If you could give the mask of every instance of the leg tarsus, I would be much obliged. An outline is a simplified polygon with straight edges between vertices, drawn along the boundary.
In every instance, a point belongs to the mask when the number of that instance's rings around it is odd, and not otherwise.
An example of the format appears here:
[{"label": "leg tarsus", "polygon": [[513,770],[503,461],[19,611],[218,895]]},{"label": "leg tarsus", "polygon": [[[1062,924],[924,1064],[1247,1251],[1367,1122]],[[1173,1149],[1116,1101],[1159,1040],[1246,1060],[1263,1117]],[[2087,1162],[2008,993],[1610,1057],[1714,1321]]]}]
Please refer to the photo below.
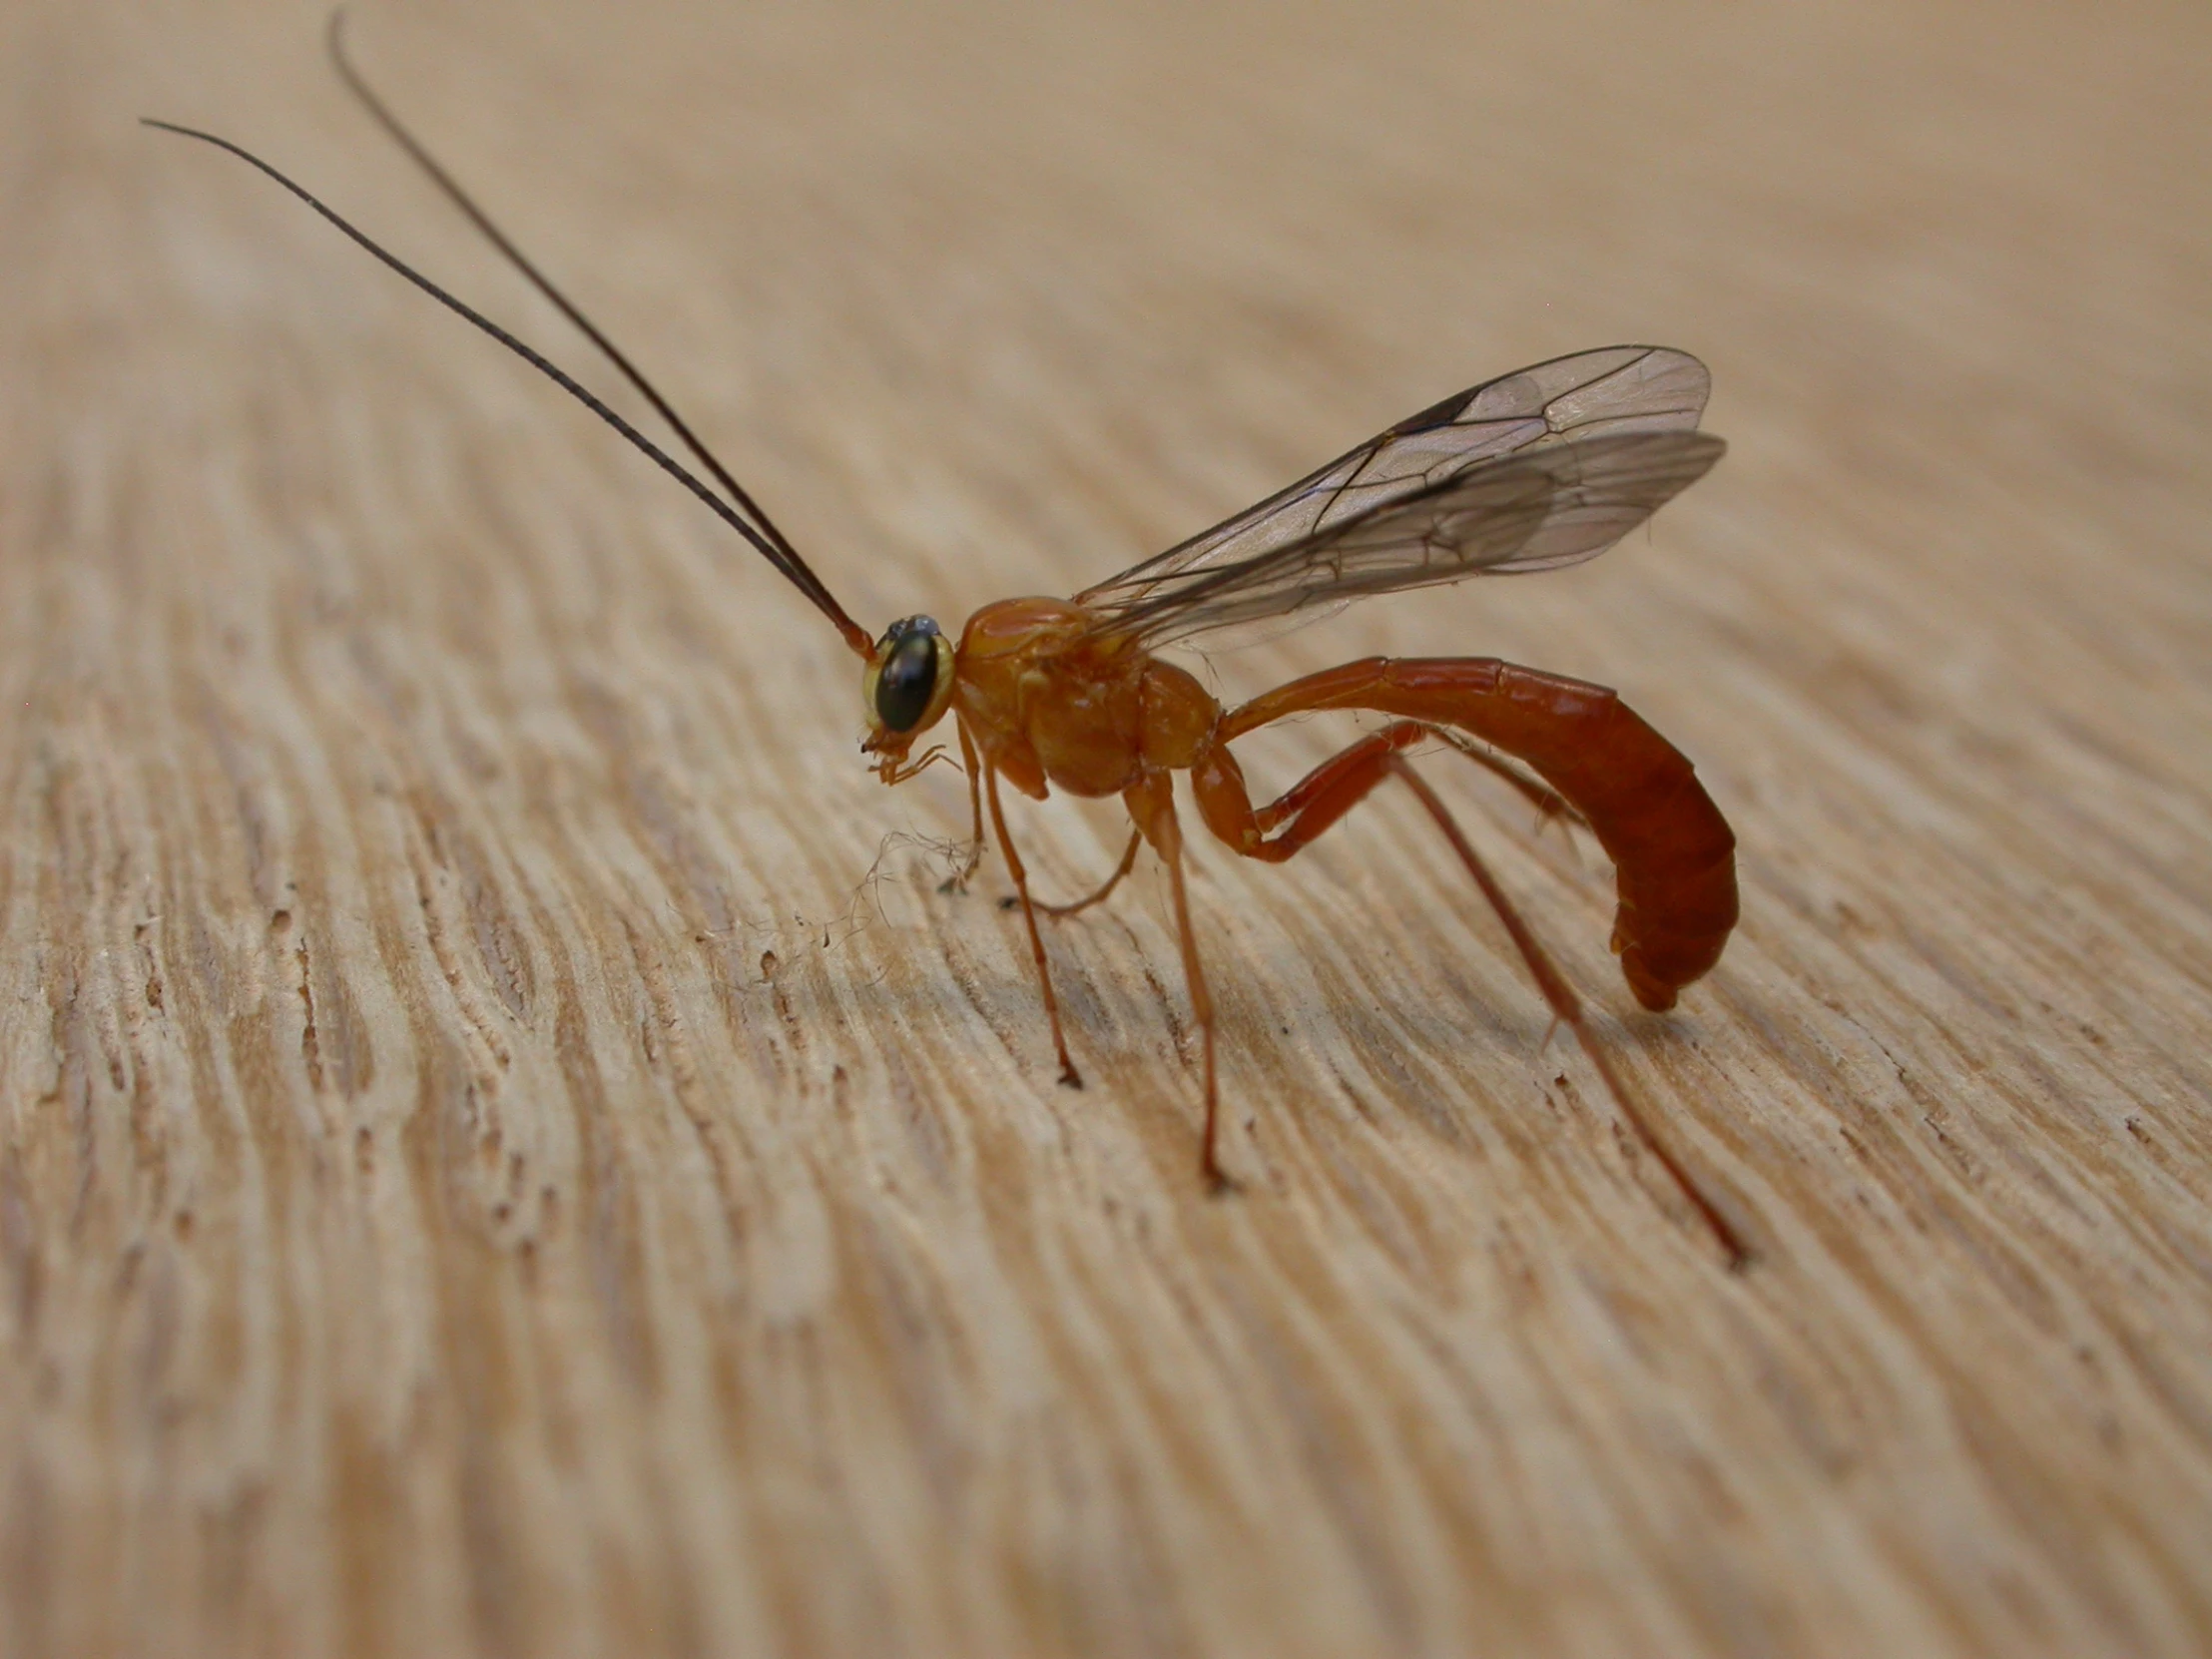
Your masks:
[{"label": "leg tarsus", "polygon": [[1624,1084],[1590,1031],[1578,1020],[1572,1023],[1584,1052],[1604,1080],[1624,1118],[1689,1201],[1721,1247],[1727,1272],[1738,1274],[1747,1272],[1758,1255],[1711,1197],[1698,1184],[1634,1104]]},{"label": "leg tarsus", "polygon": [[1133,830],[1119,863],[1102,885],[1086,897],[1069,903],[1057,904],[1038,901],[1036,907],[1043,914],[1058,919],[1076,914],[1105,900],[1132,869],[1142,838],[1142,832]]}]

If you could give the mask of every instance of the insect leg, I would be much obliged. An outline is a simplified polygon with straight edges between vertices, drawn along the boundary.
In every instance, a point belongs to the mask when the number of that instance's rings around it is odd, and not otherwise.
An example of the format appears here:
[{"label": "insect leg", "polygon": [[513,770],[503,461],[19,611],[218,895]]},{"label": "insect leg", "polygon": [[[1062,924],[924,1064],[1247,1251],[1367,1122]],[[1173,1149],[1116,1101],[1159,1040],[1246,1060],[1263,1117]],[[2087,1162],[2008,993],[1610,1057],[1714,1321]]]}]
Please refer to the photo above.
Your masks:
[{"label": "insect leg", "polygon": [[1638,1107],[1584,1020],[1580,998],[1558,969],[1464,835],[1439,798],[1399,755],[1389,751],[1382,763],[1411,789],[1447,839],[1498,915],[1539,986],[1556,1020],[1569,1026],[1639,1139],[1659,1162],[1722,1245],[1730,1270],[1741,1270],[1751,1260],[1751,1251],[1741,1236],[1673,1154]]},{"label": "insect leg", "polygon": [[1083,1083],[1068,1051],[1043,943],[1026,883],[1026,871],[1006,829],[994,769],[985,769],[984,780],[992,822],[1019,898],[1032,949],[1052,1036],[1061,1066],[1060,1083],[1080,1089]]},{"label": "insect leg", "polygon": [[1273,802],[1256,808],[1251,804],[1240,767],[1225,746],[1213,745],[1201,753],[1192,770],[1194,790],[1203,817],[1214,833],[1244,855],[1271,862],[1285,861],[1333,826],[1382,781],[1382,758],[1427,738],[1429,729],[1417,721],[1400,721],[1364,739],[1322,764]]},{"label": "insect leg", "polygon": [[1673,1180],[1722,1246],[1732,1270],[1744,1266],[1751,1255],[1741,1236],[1656,1133],[1585,1022],[1580,999],[1465,838],[1439,799],[1399,755],[1431,734],[1424,723],[1407,719],[1358,742],[1315,770],[1277,802],[1255,809],[1239,768],[1224,746],[1211,745],[1192,768],[1195,792],[1209,829],[1239,852],[1268,861],[1284,861],[1317,838],[1389,777],[1400,777],[1419,799],[1502,921],[1542,993],[1555,1020],[1572,1028],[1629,1125]]},{"label": "insect leg", "polygon": [[962,892],[978,865],[984,849],[983,815],[981,788],[982,771],[977,754],[964,722],[955,720],[971,798],[972,829],[965,856],[959,868],[938,885],[939,893]]},{"label": "insect leg", "polygon": [[1233,1185],[1218,1160],[1218,1099],[1214,1010],[1200,960],[1190,914],[1182,855],[1182,837],[1168,772],[1151,772],[1124,793],[1124,799],[1143,837],[1149,840],[1168,868],[1184,966],[1195,1020],[1201,1032],[1205,1081],[1205,1114],[1202,1149],[1202,1171],[1211,1186],[1218,1191]]},{"label": "insect leg", "polygon": [[1100,903],[1110,895],[1131,870],[1143,838],[1142,830],[1133,830],[1119,863],[1102,885],[1086,897],[1069,903],[1055,904],[1039,901],[1036,907],[1042,913],[1057,918],[1064,918]]},{"label": "insect leg", "polygon": [[[1503,780],[1539,810],[1539,825],[1557,819],[1588,828],[1587,821],[1563,796],[1449,728],[1422,720],[1395,724],[1377,736],[1394,750],[1406,748],[1426,737],[1441,743]],[[1316,796],[1326,790],[1335,778],[1334,763],[1317,770],[1273,803],[1254,812],[1257,829],[1265,833],[1299,818]],[[1328,825],[1322,823],[1304,835],[1299,844],[1320,833]],[[1359,751],[1357,746],[1338,761],[1342,761]]]},{"label": "insect leg", "polygon": [[1554,821],[1588,828],[1587,820],[1561,794],[1527,775],[1518,767],[1452,730],[1437,726],[1430,728],[1431,734],[1456,752],[1500,779],[1535,807],[1538,815],[1536,826],[1537,831]]}]

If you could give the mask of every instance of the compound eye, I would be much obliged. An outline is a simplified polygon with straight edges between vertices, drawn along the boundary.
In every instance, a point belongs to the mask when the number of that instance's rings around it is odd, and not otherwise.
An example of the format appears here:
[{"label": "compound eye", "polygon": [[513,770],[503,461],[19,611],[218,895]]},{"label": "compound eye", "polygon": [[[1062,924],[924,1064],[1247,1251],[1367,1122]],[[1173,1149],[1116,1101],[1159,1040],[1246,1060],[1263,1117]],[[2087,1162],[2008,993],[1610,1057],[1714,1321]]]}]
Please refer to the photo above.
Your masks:
[{"label": "compound eye", "polygon": [[894,734],[908,733],[920,723],[933,701],[938,679],[938,652],[943,648],[940,634],[916,630],[893,641],[876,678],[873,708],[885,731]]}]

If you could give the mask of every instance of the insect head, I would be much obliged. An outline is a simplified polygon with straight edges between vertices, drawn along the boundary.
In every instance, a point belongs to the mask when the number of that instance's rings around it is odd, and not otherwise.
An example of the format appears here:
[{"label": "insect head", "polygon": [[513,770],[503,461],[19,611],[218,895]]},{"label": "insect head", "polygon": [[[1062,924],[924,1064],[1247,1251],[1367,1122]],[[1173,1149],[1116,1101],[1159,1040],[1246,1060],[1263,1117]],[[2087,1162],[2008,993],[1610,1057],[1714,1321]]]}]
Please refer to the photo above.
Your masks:
[{"label": "insect head", "polygon": [[882,737],[908,738],[940,719],[949,702],[954,680],[955,651],[932,617],[916,616],[893,623],[878,641],[863,676],[862,695],[870,719]]}]

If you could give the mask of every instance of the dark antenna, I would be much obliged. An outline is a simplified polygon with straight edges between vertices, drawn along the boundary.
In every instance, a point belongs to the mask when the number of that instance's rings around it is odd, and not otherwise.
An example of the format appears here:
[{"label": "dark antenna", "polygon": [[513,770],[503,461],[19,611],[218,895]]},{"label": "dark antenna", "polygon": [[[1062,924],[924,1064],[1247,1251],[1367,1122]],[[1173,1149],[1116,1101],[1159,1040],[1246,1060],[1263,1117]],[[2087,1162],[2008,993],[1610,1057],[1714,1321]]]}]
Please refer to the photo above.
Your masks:
[{"label": "dark antenna", "polygon": [[499,228],[370,87],[348,57],[345,42],[345,9],[339,6],[329,17],[326,36],[327,49],[339,77],[370,115],[443,194],[504,257],[593,343],[657,411],[701,465],[719,481],[768,538],[805,569],[793,544],[631,359],[604,334]]},{"label": "dark antenna", "polygon": [[[574,397],[686,487],[778,569],[831,621],[850,648],[864,659],[872,658],[872,640],[841,608],[800,556],[779,538],[773,541],[697,476],[607,404],[540,353],[400,260],[276,168],[233,142],[210,133],[151,118],[143,118],[141,124],[206,143],[245,161],[299,199],[357,245],[433,298],[525,360]],[[628,373],[642,384],[634,369]]]}]

